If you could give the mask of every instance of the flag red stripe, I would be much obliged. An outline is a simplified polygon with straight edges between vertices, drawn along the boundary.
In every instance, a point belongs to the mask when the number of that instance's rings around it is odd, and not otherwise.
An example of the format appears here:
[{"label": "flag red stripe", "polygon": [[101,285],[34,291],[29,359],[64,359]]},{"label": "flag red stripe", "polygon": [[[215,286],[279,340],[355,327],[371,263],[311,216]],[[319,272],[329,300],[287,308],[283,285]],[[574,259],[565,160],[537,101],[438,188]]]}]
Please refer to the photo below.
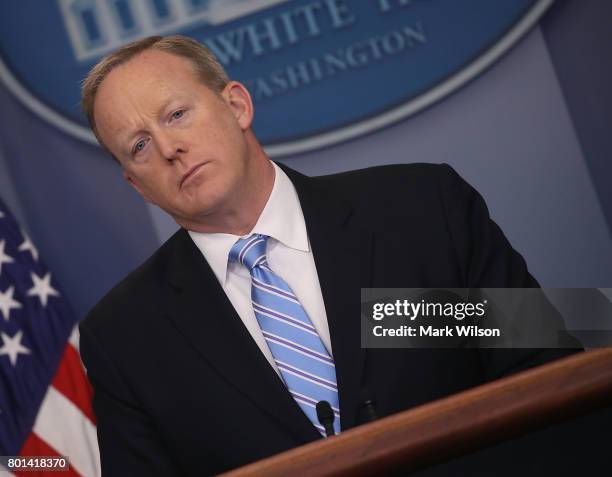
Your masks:
[{"label": "flag red stripe", "polygon": [[61,360],[59,366],[53,379],[51,385],[79,408],[83,414],[89,418],[94,425],[96,422],[91,403],[93,391],[81,363],[79,355],[75,348],[68,342]]},{"label": "flag red stripe", "polygon": [[[25,441],[20,453],[20,456],[40,456],[61,457],[55,449],[54,449],[32,432]],[[82,477],[71,465],[67,471],[19,471],[13,472],[16,477]]]}]

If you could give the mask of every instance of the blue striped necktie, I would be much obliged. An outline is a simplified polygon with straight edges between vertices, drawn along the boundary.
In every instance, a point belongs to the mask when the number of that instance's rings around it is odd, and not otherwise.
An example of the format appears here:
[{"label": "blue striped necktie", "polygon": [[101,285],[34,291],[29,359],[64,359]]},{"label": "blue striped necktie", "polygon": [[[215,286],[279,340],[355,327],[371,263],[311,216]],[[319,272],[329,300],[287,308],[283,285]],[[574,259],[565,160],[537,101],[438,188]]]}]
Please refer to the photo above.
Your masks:
[{"label": "blue striped necktie", "polygon": [[339,403],[335,367],[334,363],[307,314],[288,284],[270,269],[266,257],[267,236],[255,234],[235,242],[229,254],[229,262],[237,262],[247,267],[251,276],[251,296],[254,312],[264,337],[286,385],[294,399],[316,428],[325,436],[325,430],[318,420],[315,405],[320,401],[328,401],[335,414],[334,429],[336,433],[340,432],[340,424]]}]

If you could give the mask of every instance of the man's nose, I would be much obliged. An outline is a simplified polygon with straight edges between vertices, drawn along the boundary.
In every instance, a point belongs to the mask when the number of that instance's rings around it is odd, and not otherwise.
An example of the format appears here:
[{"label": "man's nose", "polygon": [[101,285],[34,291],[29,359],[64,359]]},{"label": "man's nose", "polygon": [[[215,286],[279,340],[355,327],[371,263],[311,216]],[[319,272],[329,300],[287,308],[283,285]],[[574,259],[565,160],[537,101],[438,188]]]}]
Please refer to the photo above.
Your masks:
[{"label": "man's nose", "polygon": [[160,134],[157,139],[159,151],[167,161],[172,162],[178,159],[179,160],[183,158],[184,154],[188,152],[188,148],[186,142],[176,135],[166,134]]}]

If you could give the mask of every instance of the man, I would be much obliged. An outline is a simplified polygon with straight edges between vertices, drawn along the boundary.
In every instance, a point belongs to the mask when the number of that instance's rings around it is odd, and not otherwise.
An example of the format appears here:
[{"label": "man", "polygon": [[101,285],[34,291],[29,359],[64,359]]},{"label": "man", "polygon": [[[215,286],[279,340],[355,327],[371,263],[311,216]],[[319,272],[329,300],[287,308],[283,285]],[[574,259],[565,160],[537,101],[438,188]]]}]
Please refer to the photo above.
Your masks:
[{"label": "man", "polygon": [[[312,179],[270,162],[250,128],[255,114],[249,92],[238,82],[230,81],[214,58],[200,44],[183,37],[153,38],[130,44],[100,61],[84,82],[83,105],[97,138],[121,165],[124,177],[144,198],[168,212],[182,228],[147,261],[104,297],[81,324],[81,353],[95,391],[94,401],[103,469],[106,475],[200,475],[221,472],[314,440],[326,433],[313,410],[317,401],[326,400],[335,408],[335,431],[348,429],[361,423],[360,409],[366,396],[375,397],[377,415],[382,417],[553,358],[551,353],[454,350],[362,350],[360,346],[360,287],[537,287],[521,258],[493,223],[480,196],[447,166],[421,165],[381,167]],[[328,375],[301,369],[277,353],[293,347],[318,362]],[[314,343],[309,348],[266,327],[282,321],[287,328],[300,328]],[[300,376],[323,394],[310,397],[291,380]],[[291,313],[274,308],[276,302],[293,307]],[[259,255],[248,258],[253,247],[260,247]]]}]

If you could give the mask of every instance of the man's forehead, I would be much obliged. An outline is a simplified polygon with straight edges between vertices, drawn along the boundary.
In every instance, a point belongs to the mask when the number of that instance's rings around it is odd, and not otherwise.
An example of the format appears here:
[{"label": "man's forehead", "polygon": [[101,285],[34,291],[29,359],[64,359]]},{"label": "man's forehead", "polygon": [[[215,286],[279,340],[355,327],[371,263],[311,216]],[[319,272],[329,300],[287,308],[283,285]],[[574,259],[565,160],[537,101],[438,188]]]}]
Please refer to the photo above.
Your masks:
[{"label": "man's forehead", "polygon": [[177,97],[187,97],[189,90],[188,85],[192,79],[194,83],[199,83],[192,64],[187,59],[159,51],[145,51],[125,63],[114,68],[101,83],[94,104],[94,116],[99,129],[107,129],[113,131],[128,126],[121,123],[129,118],[129,113],[154,114],[164,104]]},{"label": "man's forehead", "polygon": [[147,86],[168,88],[173,86],[177,88],[186,81],[198,82],[198,78],[193,64],[188,59],[164,52],[148,50],[139,54],[126,62],[115,67],[100,84],[98,94],[102,93],[104,89],[108,89],[112,86],[119,91],[144,91]]}]

